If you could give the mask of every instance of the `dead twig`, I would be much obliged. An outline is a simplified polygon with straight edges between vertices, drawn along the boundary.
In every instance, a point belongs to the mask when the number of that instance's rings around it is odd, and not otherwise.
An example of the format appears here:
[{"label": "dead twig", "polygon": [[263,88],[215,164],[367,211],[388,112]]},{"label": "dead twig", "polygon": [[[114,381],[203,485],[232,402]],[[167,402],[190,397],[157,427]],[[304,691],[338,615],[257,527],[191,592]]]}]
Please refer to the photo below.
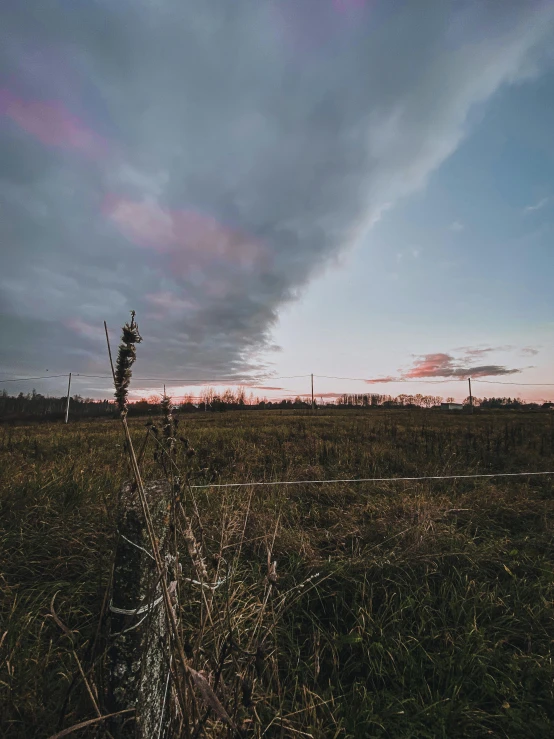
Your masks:
[{"label": "dead twig", "polygon": [[113,713],[100,716],[96,718],[81,722],[48,737],[48,739],[59,739],[87,727],[101,722],[119,715],[134,713],[135,709],[131,708],[132,709],[127,709]]}]

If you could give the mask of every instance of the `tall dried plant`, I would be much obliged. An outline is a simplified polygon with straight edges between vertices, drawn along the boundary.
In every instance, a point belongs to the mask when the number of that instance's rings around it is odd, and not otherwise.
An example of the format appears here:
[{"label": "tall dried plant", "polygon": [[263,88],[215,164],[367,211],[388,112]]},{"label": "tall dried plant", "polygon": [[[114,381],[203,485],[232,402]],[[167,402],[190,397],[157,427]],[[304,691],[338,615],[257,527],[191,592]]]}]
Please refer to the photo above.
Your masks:
[{"label": "tall dried plant", "polygon": [[132,366],[136,359],[136,344],[142,341],[135,318],[135,310],[131,311],[131,319],[130,323],[125,323],[122,329],[122,335],[120,344],[114,373],[115,391],[116,402],[122,418],[126,418],[127,410],[128,391],[132,375]]},{"label": "tall dried plant", "polygon": [[[176,493],[173,501],[174,571],[178,577],[171,592],[168,585],[167,561],[162,557],[127,421],[128,392],[136,355],[135,345],[142,340],[132,311],[131,322],[124,325],[116,365],[113,369],[117,403],[125,432],[126,444],[149,540],[149,551],[154,560],[164,608],[171,635],[171,652],[166,655],[171,668],[171,694],[178,704],[172,708],[168,728],[169,736],[198,737],[202,734],[211,738],[219,737],[224,724],[226,736],[260,735],[262,719],[252,712],[256,696],[260,705],[281,696],[281,687],[276,676],[267,685],[264,681],[269,669],[264,662],[270,660],[265,645],[271,641],[270,634],[276,639],[275,610],[271,607],[271,596],[276,586],[275,563],[271,564],[276,532],[280,522],[278,517],[272,544],[268,549],[268,575],[263,597],[250,591],[241,577],[235,574],[246,533],[246,519],[238,542],[234,541],[234,528],[224,516],[219,534],[219,552],[212,562],[216,578],[210,577],[204,552],[203,530],[196,498],[190,484],[188,471],[181,472],[177,463],[177,448],[179,440],[183,445],[186,459],[194,453],[186,439],[178,434],[178,419],[173,415],[170,397],[165,392],[161,402],[161,433],[152,425],[147,438],[155,439],[160,462]],[[238,548],[235,566],[221,579],[217,578],[223,553],[229,546]],[[178,538],[185,543],[192,567],[191,577],[184,577],[178,553]],[[200,534],[198,541],[182,500],[184,491],[192,504]],[[194,607],[197,620],[185,624],[182,619]],[[184,596],[199,588],[197,599]]]}]

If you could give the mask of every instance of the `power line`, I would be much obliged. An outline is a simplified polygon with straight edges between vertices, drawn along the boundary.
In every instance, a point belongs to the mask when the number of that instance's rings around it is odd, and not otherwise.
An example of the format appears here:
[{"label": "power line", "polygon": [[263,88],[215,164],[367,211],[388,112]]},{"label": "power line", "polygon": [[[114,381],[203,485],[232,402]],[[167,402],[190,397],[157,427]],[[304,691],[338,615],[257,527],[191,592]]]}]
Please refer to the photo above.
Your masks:
[{"label": "power line", "polygon": [[484,474],[467,474],[436,476],[407,477],[385,478],[369,478],[306,480],[292,480],[247,482],[214,484],[198,485],[191,485],[191,487],[196,489],[207,488],[221,488],[236,487],[259,486],[294,485],[309,484],[327,484],[350,483],[373,482],[388,482],[411,481],[465,479],[491,478],[504,477],[539,476],[553,475],[554,471],[542,471],[540,472],[496,473]]},{"label": "power line", "polygon": [[10,382],[33,380],[47,379],[54,378],[67,378],[69,374],[65,374],[61,375],[52,375],[36,377],[28,377],[12,378],[4,379],[0,380],[1,383]]},{"label": "power line", "polygon": [[[314,375],[313,377],[329,379],[361,381],[370,384],[381,384],[394,382],[412,384],[418,383],[425,384],[438,384],[462,381],[466,381],[468,377],[455,377],[447,379],[437,380],[417,380],[409,378],[404,379],[400,378],[393,380],[369,380],[365,378],[360,378],[333,376]],[[554,386],[554,383],[533,383],[487,380],[471,377],[472,381],[476,382],[492,384],[500,384],[522,386]]]},{"label": "power line", "polygon": [[359,381],[371,384],[379,384],[396,382],[399,383],[410,383],[433,384],[439,384],[458,380],[461,378],[454,378],[454,380],[420,380],[404,379],[400,378],[393,380],[381,379],[383,380],[372,380],[365,378],[342,377],[338,376],[331,376],[315,375],[314,373],[314,377],[327,379],[346,380]]},{"label": "power line", "polygon": [[269,381],[277,379],[290,379],[303,378],[310,377],[310,374],[302,374],[304,375],[283,376],[272,376],[265,379]]},{"label": "power line", "polygon": [[[133,377],[136,382],[150,382],[190,384],[203,383],[243,385],[249,387],[263,387],[248,383],[244,380],[237,380],[237,378],[220,378],[206,379],[202,378],[190,379],[172,379],[157,377]],[[472,378],[473,382],[502,385],[521,386],[536,386],[541,387],[554,386],[554,383],[532,383]],[[400,379],[393,382],[412,384],[441,384],[466,380],[468,378],[454,378],[438,380],[426,380]],[[371,384],[379,384],[392,382],[387,380],[369,380],[365,378],[360,378],[341,376],[314,375],[315,378],[340,380],[359,381]],[[49,379],[67,377],[69,373],[31,377],[21,377],[0,379],[0,383]],[[303,375],[281,376],[273,376],[263,380],[253,380],[253,382],[270,382],[276,380],[307,378],[312,375],[307,374]],[[102,379],[113,380],[112,375],[99,375],[79,373],[74,373],[72,378]]]},{"label": "power line", "polygon": [[472,378],[473,381],[481,383],[494,384],[512,385],[519,386],[554,386],[554,383],[520,383],[501,381],[483,380],[475,378]]},{"label": "power line", "polygon": [[[228,382],[233,382],[236,380],[216,380],[208,379],[204,380],[200,379],[181,379],[153,378],[133,377],[133,381],[144,381],[169,383],[173,382],[182,384],[189,383]],[[112,375],[96,375],[77,373],[73,376],[75,377],[113,380]]]},{"label": "power line", "polygon": [[[171,379],[156,377],[132,377],[136,381],[144,381],[172,383],[190,384],[199,383],[223,383],[228,384],[233,383],[239,385],[246,385],[250,386],[246,381],[233,378],[201,379]],[[310,375],[296,375],[292,376],[274,376],[267,378],[267,381],[286,379],[292,379],[310,377]],[[72,376],[77,377],[104,379],[108,379],[113,380],[112,376],[91,375],[87,374],[77,373]],[[254,379],[253,382],[259,382]]]}]

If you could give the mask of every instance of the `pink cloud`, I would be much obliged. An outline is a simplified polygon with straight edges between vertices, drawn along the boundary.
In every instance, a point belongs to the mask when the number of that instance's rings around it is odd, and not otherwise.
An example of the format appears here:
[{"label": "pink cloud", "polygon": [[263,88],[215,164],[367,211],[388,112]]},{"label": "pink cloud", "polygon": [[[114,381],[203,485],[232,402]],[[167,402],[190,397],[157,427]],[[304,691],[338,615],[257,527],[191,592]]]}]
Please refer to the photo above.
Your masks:
[{"label": "pink cloud", "polygon": [[165,313],[181,313],[187,311],[197,309],[197,302],[190,300],[181,298],[168,291],[145,295],[146,298],[151,304],[160,309]]},{"label": "pink cloud", "polygon": [[443,372],[451,373],[453,366],[453,359],[450,355],[442,353],[428,354],[415,361],[412,369],[402,374],[404,377],[413,379],[416,378],[429,377],[444,376]]},{"label": "pink cloud", "polygon": [[539,348],[539,347],[526,346],[521,349],[521,354],[525,356],[534,356],[538,354],[540,349]]},{"label": "pink cloud", "polygon": [[90,157],[100,157],[106,155],[108,147],[106,141],[89,128],[77,117],[73,115],[60,103],[55,101],[24,100],[14,95],[8,88],[2,88],[0,92],[0,113],[14,122],[22,129],[45,145],[70,150],[76,150]]},{"label": "pink cloud", "polygon": [[170,252],[177,242],[172,215],[155,204],[141,203],[111,194],[105,197],[102,209],[105,215],[112,220],[124,236],[137,245],[142,247],[151,248],[160,252]]},{"label": "pink cloud", "polygon": [[72,330],[76,333],[90,340],[96,340],[104,338],[104,333],[102,327],[99,325],[93,325],[81,320],[77,318],[72,318],[63,322],[64,326]]},{"label": "pink cloud", "polygon": [[467,363],[473,357],[479,358],[482,354],[494,349],[466,351],[466,356],[461,360],[456,359],[452,355],[444,353],[431,353],[423,355],[416,359],[410,369],[401,372],[400,377],[393,377],[377,378],[366,380],[367,384],[374,384],[388,382],[397,382],[432,378],[461,379],[508,375],[518,373],[522,370],[515,368],[511,369],[500,365],[484,365],[472,366]]},{"label": "pink cloud", "polygon": [[415,361],[413,367],[402,374],[403,379],[432,378],[432,377],[464,379],[470,377],[482,377],[508,375],[520,372],[520,369],[512,369],[499,365],[490,365],[470,366],[456,359],[450,355],[442,353],[424,355]]},{"label": "pink cloud", "polygon": [[262,244],[249,235],[221,224],[212,217],[192,210],[174,210],[166,209],[153,202],[137,202],[111,193],[104,201],[103,212],[130,241],[141,247],[172,255],[173,267],[183,272],[196,268],[202,268],[215,261],[221,261],[233,264],[242,269],[247,269],[259,264],[268,256]]}]

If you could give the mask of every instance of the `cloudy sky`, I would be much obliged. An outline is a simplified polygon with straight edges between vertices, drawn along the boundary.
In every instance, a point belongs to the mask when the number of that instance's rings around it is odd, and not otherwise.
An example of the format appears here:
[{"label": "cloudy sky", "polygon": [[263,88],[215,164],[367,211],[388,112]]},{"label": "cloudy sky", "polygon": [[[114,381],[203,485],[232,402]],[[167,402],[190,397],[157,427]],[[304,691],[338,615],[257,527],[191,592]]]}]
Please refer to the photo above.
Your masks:
[{"label": "cloudy sky", "polygon": [[[0,378],[76,373],[105,375],[108,369],[102,323],[106,319],[115,342],[120,325],[135,308],[143,338],[135,375],[284,388],[257,392],[269,396],[309,390],[309,378],[288,376],[316,373],[316,392],[428,392],[465,397],[467,375],[490,384],[475,385],[475,395],[554,396],[554,387],[490,383],[554,383],[553,240],[554,220],[554,2],[543,0],[202,0],[3,0],[0,11]],[[106,395],[109,382],[80,376],[74,387],[84,395]],[[43,392],[60,393],[64,381],[53,379],[31,383]],[[24,382],[3,384],[10,392],[31,389]],[[137,387],[159,389],[158,380],[137,382]]]}]

